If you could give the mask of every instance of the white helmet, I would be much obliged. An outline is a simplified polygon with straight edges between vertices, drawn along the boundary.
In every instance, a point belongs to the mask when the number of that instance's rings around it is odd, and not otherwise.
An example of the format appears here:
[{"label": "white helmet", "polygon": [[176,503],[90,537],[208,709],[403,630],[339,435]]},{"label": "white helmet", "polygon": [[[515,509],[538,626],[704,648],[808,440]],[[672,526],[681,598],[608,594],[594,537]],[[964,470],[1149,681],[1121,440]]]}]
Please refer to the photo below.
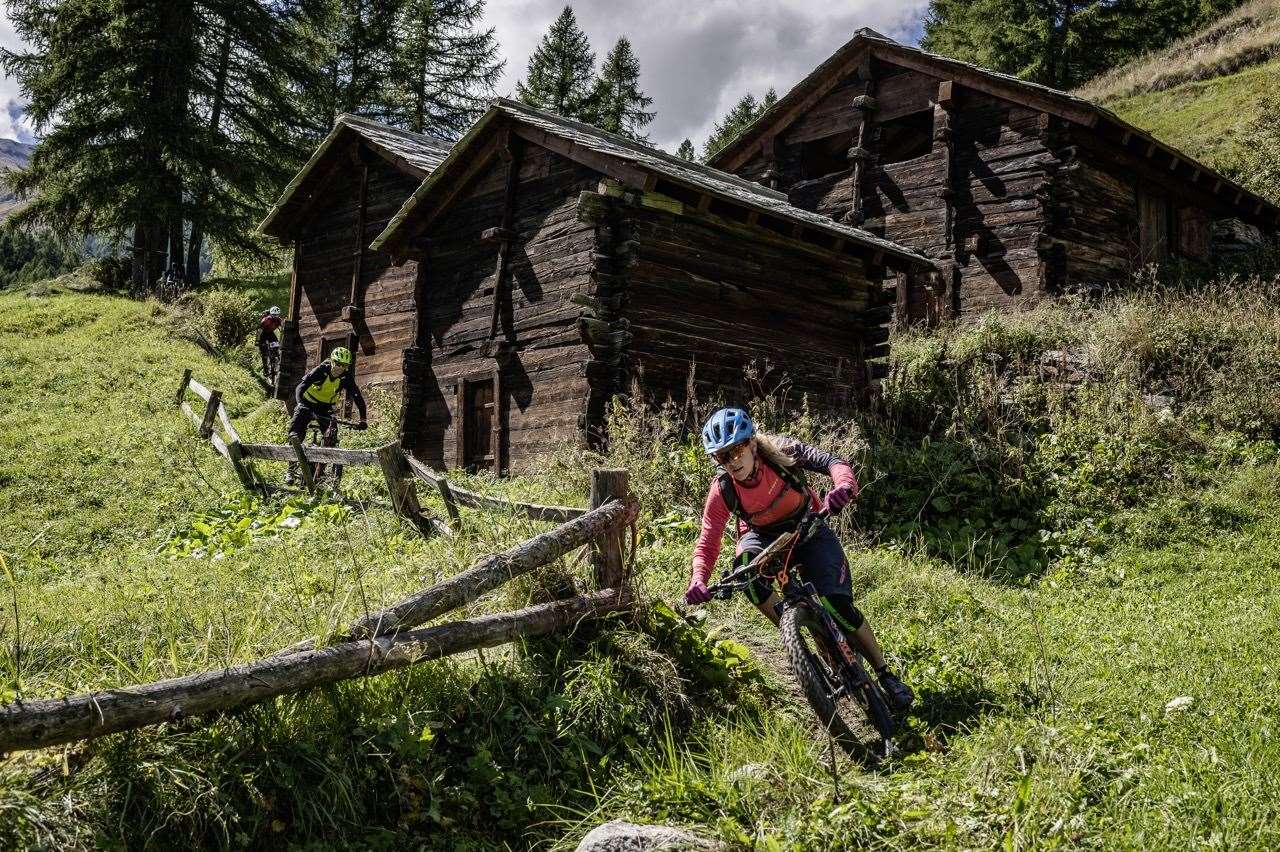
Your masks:
[{"label": "white helmet", "polygon": [[277,306],[273,306],[269,309],[268,314],[273,317],[279,317],[281,314],[281,309]]}]

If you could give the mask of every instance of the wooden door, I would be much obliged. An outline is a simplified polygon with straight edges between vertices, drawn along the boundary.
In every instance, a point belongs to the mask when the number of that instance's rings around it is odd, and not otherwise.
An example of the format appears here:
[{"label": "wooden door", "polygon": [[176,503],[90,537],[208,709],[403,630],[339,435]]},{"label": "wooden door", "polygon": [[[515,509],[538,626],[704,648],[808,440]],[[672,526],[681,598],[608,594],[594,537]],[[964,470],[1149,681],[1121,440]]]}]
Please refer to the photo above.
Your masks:
[{"label": "wooden door", "polygon": [[1166,197],[1145,189],[1140,189],[1138,194],[1141,255],[1139,259],[1139,265],[1158,264],[1168,259],[1170,222],[1169,203]]},{"label": "wooden door", "polygon": [[501,430],[499,402],[496,379],[492,375],[481,378],[462,380],[459,385],[458,404],[459,422],[457,426],[458,442],[458,465],[469,470],[489,470],[500,474]]}]

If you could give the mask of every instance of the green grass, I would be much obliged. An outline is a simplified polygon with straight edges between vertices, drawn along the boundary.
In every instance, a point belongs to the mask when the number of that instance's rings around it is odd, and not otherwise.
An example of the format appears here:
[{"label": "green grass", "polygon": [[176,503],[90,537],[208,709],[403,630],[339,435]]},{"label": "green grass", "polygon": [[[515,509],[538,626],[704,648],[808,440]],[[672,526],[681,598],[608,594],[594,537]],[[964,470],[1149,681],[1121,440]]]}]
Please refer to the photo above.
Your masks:
[{"label": "green grass", "polygon": [[1225,168],[1239,160],[1241,138],[1257,118],[1265,100],[1280,82],[1280,63],[1268,62],[1237,73],[1184,84],[1161,91],[1140,94],[1108,101],[1106,106],[1126,121],[1151,133],[1157,138],[1215,168]]},{"label": "green grass", "polygon": [[[1276,729],[1280,467],[1266,395],[1280,338],[1273,299],[1256,293],[1148,294],[1098,309],[1066,308],[898,342],[900,377],[887,388],[902,437],[896,445],[879,424],[792,417],[786,427],[856,456],[866,487],[860,532],[847,526],[858,600],[921,697],[898,757],[873,771],[841,758],[837,800],[824,739],[777,679],[777,639],[745,602],[714,605],[705,632],[655,610],[630,623],[285,698],[202,724],[188,722],[10,758],[0,766],[0,847],[569,848],[595,822],[620,817],[687,824],[742,848],[1273,848],[1279,844]],[[388,512],[375,471],[354,472],[344,481],[357,508],[330,503],[243,505],[228,467],[195,437],[170,400],[183,366],[222,391],[246,435],[278,438],[283,415],[242,368],[170,337],[168,312],[106,295],[0,296],[0,396],[1,553],[13,578],[0,597],[0,689],[34,698],[137,682],[248,660],[340,624],[529,535],[539,524],[467,512],[460,539],[423,541]],[[536,477],[470,486],[545,502],[582,504],[591,464],[628,465],[650,513],[635,562],[647,597],[673,602],[683,588],[693,528],[680,506],[696,506],[709,472],[671,419],[620,430],[608,459],[565,449]],[[1013,366],[1060,345],[1083,347],[1103,372],[1108,402],[1032,399],[994,425],[984,352]],[[1056,543],[1016,571],[998,563],[1022,553],[973,543],[1011,521]],[[1178,388],[1186,405],[1174,422],[1120,404],[1150,381]],[[474,611],[522,605],[582,570],[565,564],[543,581],[518,583],[479,602]],[[392,434],[387,417],[359,440],[372,446]],[[977,353],[973,374],[957,372],[947,359]],[[1049,430],[1056,441],[1020,439],[1025,429]],[[923,442],[912,417],[940,425]],[[973,385],[968,396],[950,396],[955,377]]]}]

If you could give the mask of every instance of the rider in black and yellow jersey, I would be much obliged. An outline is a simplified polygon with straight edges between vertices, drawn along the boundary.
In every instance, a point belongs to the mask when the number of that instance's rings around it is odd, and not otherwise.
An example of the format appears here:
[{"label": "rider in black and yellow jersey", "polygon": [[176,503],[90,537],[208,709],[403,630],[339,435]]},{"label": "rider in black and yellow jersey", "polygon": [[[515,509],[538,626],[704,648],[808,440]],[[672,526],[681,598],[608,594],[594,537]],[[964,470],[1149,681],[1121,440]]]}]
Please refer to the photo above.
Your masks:
[{"label": "rider in black and yellow jersey", "polygon": [[359,424],[354,428],[363,429],[367,426],[366,403],[356,383],[351,351],[344,347],[338,347],[331,352],[328,360],[322,362],[306,374],[298,385],[295,394],[297,404],[289,428],[289,438],[303,439],[310,421],[315,417],[324,431],[327,427],[339,394],[345,392],[349,400],[353,401],[359,411]]}]

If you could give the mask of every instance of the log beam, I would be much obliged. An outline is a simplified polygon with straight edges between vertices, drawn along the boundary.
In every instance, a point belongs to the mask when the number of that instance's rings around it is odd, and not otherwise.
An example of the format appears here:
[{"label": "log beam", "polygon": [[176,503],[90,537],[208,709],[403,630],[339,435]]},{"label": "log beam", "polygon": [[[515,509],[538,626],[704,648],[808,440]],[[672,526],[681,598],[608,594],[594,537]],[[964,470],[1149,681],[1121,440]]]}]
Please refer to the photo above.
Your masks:
[{"label": "log beam", "polygon": [[528,540],[504,552],[484,559],[456,576],[356,621],[341,639],[352,639],[386,635],[422,624],[460,607],[515,578],[554,561],[615,528],[627,525],[638,516],[638,502],[613,500],[573,520]]},{"label": "log beam", "polygon": [[624,589],[609,589],[567,600],[541,604],[510,612],[483,616],[390,637],[360,640],[148,684],[54,699],[21,701],[0,707],[0,753],[51,746],[215,712],[224,712],[283,695],[350,679],[367,677],[474,649],[490,647],[571,628],[579,622],[627,610],[634,604],[632,594]]}]

